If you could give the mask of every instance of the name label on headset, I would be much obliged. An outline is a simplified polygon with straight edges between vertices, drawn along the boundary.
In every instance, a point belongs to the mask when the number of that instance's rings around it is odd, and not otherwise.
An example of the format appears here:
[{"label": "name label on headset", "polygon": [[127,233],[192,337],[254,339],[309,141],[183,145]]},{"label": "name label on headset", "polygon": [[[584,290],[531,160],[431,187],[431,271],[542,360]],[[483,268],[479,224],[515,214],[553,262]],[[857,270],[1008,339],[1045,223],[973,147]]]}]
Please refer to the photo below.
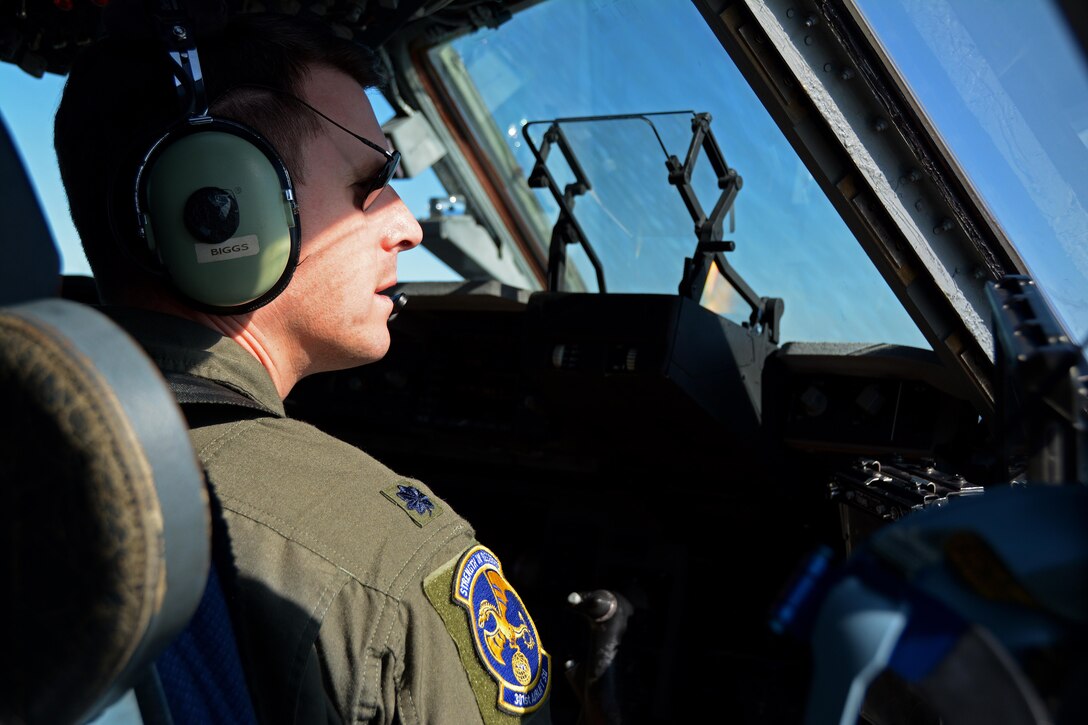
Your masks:
[{"label": "name label on headset", "polygon": [[235,237],[218,244],[211,245],[202,243],[195,245],[196,258],[198,263],[208,263],[222,261],[255,255],[259,252],[258,235],[245,235]]}]

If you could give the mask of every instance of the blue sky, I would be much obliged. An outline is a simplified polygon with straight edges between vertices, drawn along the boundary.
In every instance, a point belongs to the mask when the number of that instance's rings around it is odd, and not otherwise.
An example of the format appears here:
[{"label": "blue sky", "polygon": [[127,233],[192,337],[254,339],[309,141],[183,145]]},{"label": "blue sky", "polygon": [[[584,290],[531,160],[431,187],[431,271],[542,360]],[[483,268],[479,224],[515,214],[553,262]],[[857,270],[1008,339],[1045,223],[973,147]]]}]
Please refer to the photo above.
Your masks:
[{"label": "blue sky", "polygon": [[61,249],[63,270],[72,274],[89,274],[89,268],[79,246],[78,238],[69,218],[67,205],[52,149],[52,121],[63,87],[63,77],[48,74],[40,79],[35,78],[13,64],[0,62],[0,114],[13,136],[37,191],[55,240]]}]

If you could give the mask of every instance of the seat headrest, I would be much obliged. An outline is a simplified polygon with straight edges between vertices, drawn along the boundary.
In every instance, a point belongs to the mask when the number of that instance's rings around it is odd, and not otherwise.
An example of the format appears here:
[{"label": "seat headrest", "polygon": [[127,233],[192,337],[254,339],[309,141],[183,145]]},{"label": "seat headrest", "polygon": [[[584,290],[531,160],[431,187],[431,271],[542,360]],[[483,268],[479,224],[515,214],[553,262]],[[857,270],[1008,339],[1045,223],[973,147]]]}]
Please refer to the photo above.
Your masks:
[{"label": "seat headrest", "polygon": [[185,625],[200,602],[210,565],[210,512],[203,474],[189,441],[186,423],[167,385],[149,358],[121,328],[93,308],[63,299],[46,299],[0,309],[0,579],[6,584],[5,655],[0,661],[0,722],[76,722],[91,719],[125,692]]}]

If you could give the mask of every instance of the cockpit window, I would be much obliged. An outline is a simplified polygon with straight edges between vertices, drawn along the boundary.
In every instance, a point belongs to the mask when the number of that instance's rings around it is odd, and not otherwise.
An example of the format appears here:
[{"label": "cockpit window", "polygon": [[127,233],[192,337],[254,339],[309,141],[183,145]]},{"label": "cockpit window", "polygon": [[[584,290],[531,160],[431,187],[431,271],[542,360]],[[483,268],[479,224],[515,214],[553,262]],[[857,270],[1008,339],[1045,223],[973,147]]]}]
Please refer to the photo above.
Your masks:
[{"label": "cockpit window", "polygon": [[1081,342],[1088,336],[1088,65],[1053,2],[985,2],[981,0],[858,0],[858,5],[898,69],[1045,292],[1070,331]]},{"label": "cockpit window", "polygon": [[[684,258],[693,254],[698,239],[675,187],[668,183],[664,149],[683,158],[691,138],[691,114],[710,114],[712,131],[727,162],[744,180],[722,234],[737,245],[727,259],[759,296],[783,298],[782,341],[883,342],[929,347],[920,333],[692,4],[637,0],[619,3],[554,0],[531,7],[496,29],[483,30],[433,48],[428,56],[473,126],[477,140],[492,156],[497,168],[513,170],[523,188],[534,167],[532,148],[553,120],[588,116],[651,115],[658,134],[638,119],[563,124],[591,188],[575,200],[575,216],[587,220],[586,235],[600,259],[608,292],[675,293],[681,280]],[[522,195],[525,217],[538,220],[538,243],[546,249],[559,208],[546,188]],[[569,245],[569,264],[583,289],[597,290],[595,269],[575,245]],[[702,160],[696,164],[693,182],[704,208],[711,209],[717,185]]]}]

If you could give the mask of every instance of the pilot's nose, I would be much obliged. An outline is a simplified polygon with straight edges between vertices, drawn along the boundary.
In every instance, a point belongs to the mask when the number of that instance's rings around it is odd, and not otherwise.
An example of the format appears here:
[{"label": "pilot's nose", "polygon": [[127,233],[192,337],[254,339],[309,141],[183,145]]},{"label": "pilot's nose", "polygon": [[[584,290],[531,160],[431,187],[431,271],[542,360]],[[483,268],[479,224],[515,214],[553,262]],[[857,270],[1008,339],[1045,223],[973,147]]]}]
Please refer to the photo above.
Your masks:
[{"label": "pilot's nose", "polygon": [[389,250],[398,252],[408,251],[417,246],[422,242],[423,233],[420,224],[397,193],[392,187],[388,187],[384,192],[394,195],[391,211],[397,216],[389,240]]}]

